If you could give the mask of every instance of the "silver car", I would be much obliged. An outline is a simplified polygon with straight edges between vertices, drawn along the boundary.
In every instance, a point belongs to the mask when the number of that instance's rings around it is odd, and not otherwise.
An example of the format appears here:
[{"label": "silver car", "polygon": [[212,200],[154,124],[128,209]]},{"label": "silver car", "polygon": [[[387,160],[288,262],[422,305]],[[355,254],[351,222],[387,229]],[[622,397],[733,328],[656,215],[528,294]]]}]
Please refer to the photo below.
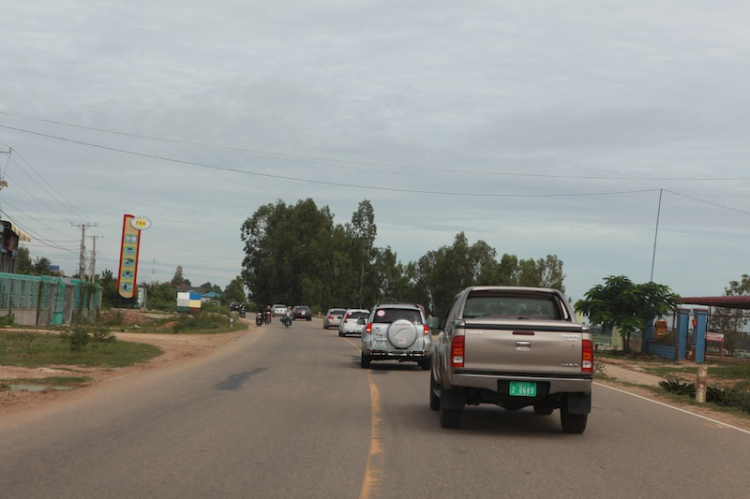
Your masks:
[{"label": "silver car", "polygon": [[430,328],[428,327],[423,309],[420,305],[408,303],[376,304],[366,321],[365,328],[362,334],[361,347],[361,368],[368,368],[371,361],[382,360],[397,360],[401,362],[417,362],[424,371],[431,368],[432,340]]},{"label": "silver car", "polygon": [[365,309],[347,309],[345,314],[339,325],[339,336],[343,337],[352,334],[361,335],[365,325],[360,323],[360,319],[367,319],[370,312]]},{"label": "silver car", "polygon": [[323,318],[323,328],[328,329],[332,327],[338,327],[342,320],[345,313],[346,313],[346,309],[340,308],[330,308]]}]

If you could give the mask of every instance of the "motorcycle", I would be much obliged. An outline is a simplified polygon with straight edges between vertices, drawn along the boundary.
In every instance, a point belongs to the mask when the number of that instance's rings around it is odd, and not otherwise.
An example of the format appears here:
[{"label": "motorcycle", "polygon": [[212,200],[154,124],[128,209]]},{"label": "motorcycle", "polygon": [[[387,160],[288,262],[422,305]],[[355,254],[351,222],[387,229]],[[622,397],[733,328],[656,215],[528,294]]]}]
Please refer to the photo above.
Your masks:
[{"label": "motorcycle", "polygon": [[245,318],[245,311],[244,307],[241,306],[239,309],[239,317],[241,318]]},{"label": "motorcycle", "polygon": [[286,315],[281,318],[281,320],[287,329],[291,324],[292,324],[293,320],[290,316]]},{"label": "motorcycle", "polygon": [[270,325],[271,323],[271,319],[272,315],[270,311],[266,311],[265,316],[265,323],[266,325]]},{"label": "motorcycle", "polygon": [[256,315],[256,326],[262,326],[264,321],[264,318],[263,313],[259,312]]}]

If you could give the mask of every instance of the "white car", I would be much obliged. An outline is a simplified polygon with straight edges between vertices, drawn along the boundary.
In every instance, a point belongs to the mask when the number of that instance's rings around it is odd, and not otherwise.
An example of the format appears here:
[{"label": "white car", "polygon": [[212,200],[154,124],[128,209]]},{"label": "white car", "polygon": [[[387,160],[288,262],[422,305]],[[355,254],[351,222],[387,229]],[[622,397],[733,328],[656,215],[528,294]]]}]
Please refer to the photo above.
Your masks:
[{"label": "white car", "polygon": [[272,315],[275,317],[276,316],[284,316],[287,312],[287,306],[283,304],[274,304],[271,308]]},{"label": "white car", "polygon": [[349,334],[354,334],[361,335],[365,326],[358,323],[360,318],[367,319],[370,312],[365,309],[347,309],[339,325],[339,336],[343,337]]}]

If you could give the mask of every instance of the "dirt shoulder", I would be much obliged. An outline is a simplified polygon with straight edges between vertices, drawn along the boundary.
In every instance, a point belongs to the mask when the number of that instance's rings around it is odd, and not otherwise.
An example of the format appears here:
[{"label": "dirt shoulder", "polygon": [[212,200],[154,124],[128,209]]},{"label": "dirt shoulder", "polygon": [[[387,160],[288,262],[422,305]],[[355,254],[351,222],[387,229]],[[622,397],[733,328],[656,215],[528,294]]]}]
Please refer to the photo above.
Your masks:
[{"label": "dirt shoulder", "polygon": [[[76,366],[49,366],[33,369],[11,366],[0,366],[0,380],[35,379],[58,376],[73,376],[88,377],[90,381],[79,387],[68,391],[46,390],[38,392],[20,391],[0,391],[0,415],[20,412],[40,408],[56,401],[84,395],[86,391],[110,379],[149,370],[161,368],[208,354],[214,349],[231,342],[250,331],[248,330],[229,333],[201,335],[185,334],[156,334],[116,332],[118,340],[155,345],[163,350],[163,354],[145,363],[121,368],[111,368]],[[39,331],[43,333],[49,333],[49,331]]]}]

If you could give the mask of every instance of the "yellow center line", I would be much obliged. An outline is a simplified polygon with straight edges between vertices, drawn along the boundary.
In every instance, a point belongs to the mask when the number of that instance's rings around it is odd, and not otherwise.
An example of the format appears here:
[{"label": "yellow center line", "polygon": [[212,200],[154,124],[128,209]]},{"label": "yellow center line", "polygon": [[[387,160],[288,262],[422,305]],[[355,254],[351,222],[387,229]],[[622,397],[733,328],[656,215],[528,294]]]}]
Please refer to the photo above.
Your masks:
[{"label": "yellow center line", "polygon": [[[382,416],[379,392],[371,371],[368,371],[368,381],[370,393],[371,407],[371,434],[369,451],[362,484],[359,496],[360,499],[368,499],[373,496],[379,483],[383,473],[383,464],[384,459],[383,452],[380,442],[380,432],[382,424]],[[348,343],[359,351],[359,346],[347,338],[344,338]]]}]

